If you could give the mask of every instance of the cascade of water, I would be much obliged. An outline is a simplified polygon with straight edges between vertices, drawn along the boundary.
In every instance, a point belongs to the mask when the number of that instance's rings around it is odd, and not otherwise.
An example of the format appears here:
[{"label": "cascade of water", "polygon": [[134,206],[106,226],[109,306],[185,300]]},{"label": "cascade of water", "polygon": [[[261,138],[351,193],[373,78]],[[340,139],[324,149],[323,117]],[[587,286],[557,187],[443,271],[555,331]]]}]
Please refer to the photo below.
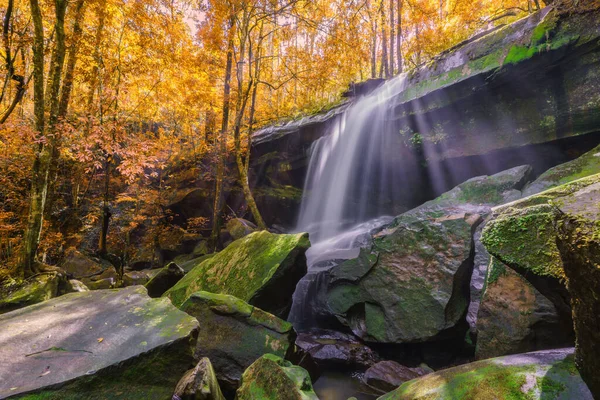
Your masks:
[{"label": "cascade of water", "polygon": [[388,99],[405,89],[405,77],[401,75],[385,84],[370,94],[358,99],[342,114],[337,116],[328,133],[312,145],[297,230],[309,232],[312,245],[307,254],[309,273],[299,284],[294,295],[294,302],[289,319],[297,326],[311,324],[312,314],[319,305],[311,304],[310,294],[320,292],[326,279],[317,275],[332,267],[330,260],[356,258],[360,247],[366,244],[365,240],[368,233],[390,222],[391,218],[384,215],[397,215],[398,199],[403,197],[401,179],[402,170],[398,153],[398,134],[388,125]]}]

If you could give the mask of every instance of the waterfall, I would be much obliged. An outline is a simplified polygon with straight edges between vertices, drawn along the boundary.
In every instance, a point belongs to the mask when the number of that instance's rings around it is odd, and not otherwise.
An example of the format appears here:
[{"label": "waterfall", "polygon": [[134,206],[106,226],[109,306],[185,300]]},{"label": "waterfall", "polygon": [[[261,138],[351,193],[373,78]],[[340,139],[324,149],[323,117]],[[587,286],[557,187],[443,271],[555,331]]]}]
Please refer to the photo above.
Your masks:
[{"label": "waterfall", "polygon": [[289,320],[298,328],[314,323],[314,312],[324,305],[313,304],[318,301],[312,294],[319,293],[326,282],[322,275],[334,264],[331,260],[347,259],[356,257],[360,247],[365,245],[370,232],[390,222],[392,218],[403,210],[399,208],[407,194],[403,192],[402,181],[404,172],[401,163],[399,135],[390,123],[389,99],[404,90],[406,78],[403,74],[386,83],[368,95],[359,98],[330,124],[329,132],[312,144],[310,151],[310,160],[305,181],[304,192],[296,230],[309,232],[312,245],[307,253],[308,275],[298,283]]}]

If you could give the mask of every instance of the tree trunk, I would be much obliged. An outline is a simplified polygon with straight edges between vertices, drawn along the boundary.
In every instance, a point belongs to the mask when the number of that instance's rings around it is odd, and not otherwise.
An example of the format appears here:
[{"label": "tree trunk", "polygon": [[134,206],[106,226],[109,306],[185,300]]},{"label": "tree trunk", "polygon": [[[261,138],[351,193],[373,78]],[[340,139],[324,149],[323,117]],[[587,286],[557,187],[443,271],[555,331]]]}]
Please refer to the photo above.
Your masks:
[{"label": "tree trunk", "polygon": [[389,78],[390,76],[388,63],[387,38],[386,27],[385,6],[383,0],[381,0],[380,6],[381,20],[382,44],[382,65],[380,71],[380,77],[384,77]]},{"label": "tree trunk", "polygon": [[90,84],[87,101],[88,107],[92,107],[94,100],[94,95],[99,76],[101,60],[101,46],[104,28],[105,24],[106,10],[106,6],[105,2],[102,2],[102,5],[99,5],[100,8],[98,18],[99,18],[98,27],[96,33],[94,47],[94,59],[95,63],[92,69],[91,79]]},{"label": "tree trunk", "polygon": [[71,45],[68,52],[65,74],[62,86],[58,112],[59,118],[67,116],[68,107],[73,84],[74,74],[79,47],[79,42],[81,39],[83,31],[82,22],[85,10],[85,0],[77,0],[75,11],[75,20],[73,24],[73,32],[71,41]]},{"label": "tree trunk", "polygon": [[213,207],[213,213],[211,239],[211,247],[216,250],[220,229],[220,215],[222,207],[223,189],[223,181],[225,164],[226,148],[226,139],[229,119],[230,101],[231,79],[233,59],[235,16],[233,15],[229,21],[228,43],[224,84],[222,124],[221,131],[216,141],[218,150],[217,172],[216,181],[215,195]]},{"label": "tree trunk", "polygon": [[395,47],[395,27],[394,4],[394,0],[390,0],[390,58],[389,56],[390,62],[390,75],[394,76],[395,72],[395,57],[394,53]]},{"label": "tree trunk", "polygon": [[397,57],[398,73],[402,73],[403,71],[402,48],[401,50],[402,44],[402,0],[397,0],[397,12],[398,16],[397,37],[396,43],[397,49],[396,53]]},{"label": "tree trunk", "polygon": [[[30,196],[30,204],[26,230],[23,243],[22,275],[27,276],[34,274],[39,270],[35,262],[35,258],[39,242],[42,226],[44,205],[46,197],[48,165],[50,157],[48,147],[40,143],[36,152],[32,170],[32,184]],[[31,15],[34,26],[33,56],[34,72],[33,76],[35,129],[39,137],[43,137],[45,121],[44,114],[44,38],[42,14],[38,0],[30,0]]]}]

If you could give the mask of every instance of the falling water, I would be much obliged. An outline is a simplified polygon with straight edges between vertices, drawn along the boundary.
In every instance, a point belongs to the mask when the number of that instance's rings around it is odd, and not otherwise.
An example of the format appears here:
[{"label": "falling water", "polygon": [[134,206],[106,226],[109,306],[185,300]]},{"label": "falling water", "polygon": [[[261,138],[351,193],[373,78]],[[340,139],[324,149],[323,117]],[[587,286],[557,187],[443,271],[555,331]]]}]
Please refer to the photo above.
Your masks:
[{"label": "falling water", "polygon": [[405,77],[400,75],[369,94],[356,100],[344,113],[336,117],[328,133],[312,145],[297,230],[309,232],[312,245],[307,253],[308,275],[299,283],[295,293],[290,319],[297,326],[311,324],[311,315],[319,306],[311,303],[316,297],[316,292],[323,290],[323,272],[335,265],[327,260],[349,259],[357,256],[360,247],[366,244],[370,232],[390,222],[392,218],[386,215],[396,215],[403,211],[400,207],[407,195],[401,186],[403,170],[398,152],[398,134],[389,122],[388,99],[405,89]]}]

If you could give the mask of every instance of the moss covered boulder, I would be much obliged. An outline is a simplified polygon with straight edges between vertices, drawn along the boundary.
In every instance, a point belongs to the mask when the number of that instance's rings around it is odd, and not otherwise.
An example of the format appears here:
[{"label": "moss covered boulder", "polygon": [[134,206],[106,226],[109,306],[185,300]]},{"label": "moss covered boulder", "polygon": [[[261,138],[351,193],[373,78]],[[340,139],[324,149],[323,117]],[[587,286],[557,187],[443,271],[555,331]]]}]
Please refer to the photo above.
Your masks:
[{"label": "moss covered boulder", "polygon": [[15,310],[19,308],[39,303],[55,297],[64,292],[68,287],[68,281],[63,274],[56,272],[38,274],[21,282],[6,281],[2,282],[0,289],[0,314]]},{"label": "moss covered boulder", "polygon": [[246,236],[256,231],[257,230],[257,226],[251,222],[241,218],[233,218],[227,222],[226,227],[227,231],[234,241]]},{"label": "moss covered boulder", "polygon": [[600,368],[600,269],[600,221],[568,216],[562,225],[558,243],[560,252],[563,260],[565,273],[568,280],[568,289],[572,298],[573,314],[577,339],[576,360],[581,374],[596,398],[600,398],[600,378],[598,372]]},{"label": "moss covered boulder", "polygon": [[553,303],[545,297],[524,278],[493,257],[488,271],[485,289],[480,306],[477,321],[477,330],[476,359],[483,359],[544,349],[571,346],[575,343],[571,318],[562,318]]},{"label": "moss covered boulder", "polygon": [[243,374],[240,388],[237,391],[236,400],[318,400],[318,398],[313,390],[310,378],[308,372],[301,367],[295,366],[279,357],[271,354],[265,354],[251,365]]},{"label": "moss covered boulder", "polygon": [[193,366],[193,356],[198,324],[196,320],[173,306],[168,299],[151,299],[141,285],[121,289],[73,293],[5,314],[0,317],[0,398],[19,395],[31,399],[81,399],[84,393],[86,399],[170,399],[177,382],[186,371]]},{"label": "moss covered boulder", "polygon": [[341,263],[332,269],[327,298],[329,307],[342,323],[350,327],[355,335],[367,341],[388,343],[422,342],[432,339],[444,331],[455,326],[464,317],[468,304],[468,295],[473,253],[472,233],[480,220],[479,215],[462,214],[450,215],[431,213],[397,217],[391,225],[375,236],[370,250],[362,249],[358,258]]},{"label": "moss covered boulder", "polygon": [[560,349],[521,354],[480,361],[440,371],[406,382],[394,391],[379,398],[378,400],[437,400],[460,399],[521,399],[534,400],[538,399],[551,400],[566,399],[593,400],[592,395],[580,376],[574,362],[573,349]]},{"label": "moss covered boulder", "polygon": [[307,270],[305,252],[310,247],[307,233],[279,235],[264,231],[256,232],[234,242],[221,252],[197,265],[171,289],[165,293],[176,306],[180,306],[193,292],[202,291],[229,294],[282,318],[286,318],[291,306],[292,296],[298,281],[305,275]]},{"label": "moss covered boulder", "polygon": [[197,359],[208,357],[211,361],[224,391],[231,392],[237,388],[243,371],[247,368],[258,358],[268,352],[284,358],[292,350],[296,335],[291,324],[272,315],[239,299],[229,295],[208,293],[200,291],[193,294],[182,304],[181,310],[196,318],[200,323],[198,340],[195,355]]},{"label": "moss covered boulder", "polygon": [[529,196],[541,192],[550,188],[562,185],[582,178],[600,173],[600,145],[592,150],[586,153],[572,161],[564,163],[550,169],[542,174],[534,181],[526,186],[523,191],[523,196]]}]

